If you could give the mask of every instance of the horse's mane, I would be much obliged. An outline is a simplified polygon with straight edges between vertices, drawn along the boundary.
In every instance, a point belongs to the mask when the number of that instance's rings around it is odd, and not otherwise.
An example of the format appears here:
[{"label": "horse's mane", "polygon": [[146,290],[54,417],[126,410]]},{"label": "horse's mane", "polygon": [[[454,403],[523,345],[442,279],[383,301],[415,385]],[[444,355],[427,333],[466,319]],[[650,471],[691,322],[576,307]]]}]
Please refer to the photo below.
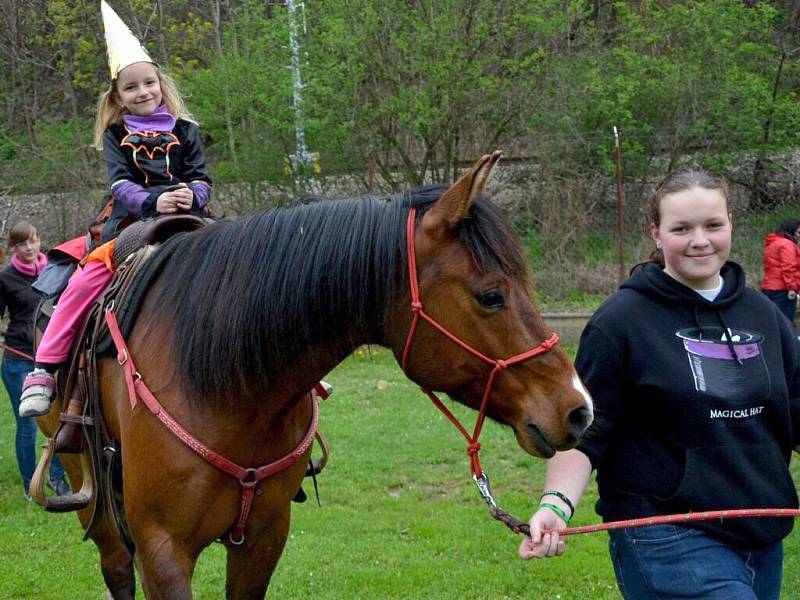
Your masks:
[{"label": "horse's mane", "polygon": [[[345,346],[379,340],[386,311],[407,279],[405,221],[409,208],[416,205],[420,217],[447,188],[443,186],[429,186],[410,193],[329,200],[315,199],[299,206],[266,210],[235,221],[222,221],[167,243],[158,251],[172,255],[163,266],[153,318],[174,327],[173,351],[178,376],[197,399],[247,394],[248,382],[265,382],[267,372],[286,365],[292,357],[325,340],[341,338]],[[471,206],[471,217],[460,226],[460,235],[480,270],[501,270],[517,280],[529,281],[523,253],[504,217],[494,205],[479,196]]]}]

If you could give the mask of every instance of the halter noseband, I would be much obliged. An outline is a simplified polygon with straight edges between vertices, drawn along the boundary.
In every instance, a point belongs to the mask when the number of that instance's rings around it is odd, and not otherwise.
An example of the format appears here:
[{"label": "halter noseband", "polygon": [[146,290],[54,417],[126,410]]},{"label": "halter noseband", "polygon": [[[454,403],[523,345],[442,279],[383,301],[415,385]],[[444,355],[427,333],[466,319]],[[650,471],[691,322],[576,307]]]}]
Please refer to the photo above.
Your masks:
[{"label": "halter noseband", "polygon": [[[478,440],[485,417],[485,411],[495,378],[503,370],[515,364],[522,362],[552,349],[558,341],[558,336],[555,332],[548,338],[532,349],[505,359],[491,359],[452,333],[425,312],[420,299],[414,241],[416,208],[410,208],[406,226],[406,240],[411,301],[411,307],[413,318],[404,347],[402,358],[402,369],[406,373],[409,355],[418,323],[420,319],[424,320],[463,349],[485,362],[493,366],[485,386],[473,434],[471,436],[460,422],[432,391],[422,388],[437,408],[445,414],[467,440],[473,478],[490,506],[494,506],[494,501],[489,502],[491,495],[488,485],[488,480],[480,465],[479,454],[480,446]],[[485,492],[480,481],[485,482]]]}]

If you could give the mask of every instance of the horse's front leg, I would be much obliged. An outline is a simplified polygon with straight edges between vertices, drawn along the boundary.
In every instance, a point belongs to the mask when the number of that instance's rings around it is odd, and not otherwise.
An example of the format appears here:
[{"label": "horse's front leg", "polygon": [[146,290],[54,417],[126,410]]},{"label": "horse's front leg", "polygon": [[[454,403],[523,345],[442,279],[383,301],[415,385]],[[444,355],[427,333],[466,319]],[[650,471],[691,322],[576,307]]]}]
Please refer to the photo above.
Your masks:
[{"label": "horse's front leg", "polygon": [[148,600],[192,600],[191,580],[198,554],[172,536],[165,530],[154,524],[142,528],[141,535],[134,534],[136,545],[136,559],[145,596]]},{"label": "horse's front leg", "polygon": [[292,467],[281,473],[262,481],[244,532],[244,542],[240,545],[233,545],[226,538],[227,563],[226,598],[230,600],[260,600],[265,597],[270,580],[285,546],[290,528],[291,510],[291,501],[300,485],[311,454],[309,449]]},{"label": "horse's front leg", "polygon": [[227,561],[226,599],[231,600],[260,600],[265,597],[269,582],[284,548],[289,531],[290,509],[288,504],[283,512],[271,515],[275,520],[270,527],[258,529],[248,527],[245,533],[245,541],[237,546],[226,542]]},{"label": "horse's front leg", "polygon": [[[124,487],[127,519],[131,535],[136,549],[135,558],[145,596],[149,600],[190,600],[192,596],[191,581],[197,558],[201,552],[213,539],[196,530],[201,528],[203,508],[202,496],[193,498],[180,492],[193,488],[181,485],[171,489],[173,496],[169,498],[167,486],[148,486],[141,472],[130,468],[125,475]],[[180,503],[186,504],[186,510],[179,510]]]}]

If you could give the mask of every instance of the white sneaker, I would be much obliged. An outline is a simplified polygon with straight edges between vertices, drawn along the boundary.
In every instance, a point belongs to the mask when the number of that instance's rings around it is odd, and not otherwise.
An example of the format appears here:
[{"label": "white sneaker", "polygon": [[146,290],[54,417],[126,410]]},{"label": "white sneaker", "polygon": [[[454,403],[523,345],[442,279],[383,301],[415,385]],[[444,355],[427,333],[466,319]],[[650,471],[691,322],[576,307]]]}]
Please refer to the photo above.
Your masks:
[{"label": "white sneaker", "polygon": [[27,375],[23,383],[23,388],[19,410],[19,417],[31,417],[44,415],[49,412],[55,386],[55,381],[52,375],[43,369],[36,369]]}]

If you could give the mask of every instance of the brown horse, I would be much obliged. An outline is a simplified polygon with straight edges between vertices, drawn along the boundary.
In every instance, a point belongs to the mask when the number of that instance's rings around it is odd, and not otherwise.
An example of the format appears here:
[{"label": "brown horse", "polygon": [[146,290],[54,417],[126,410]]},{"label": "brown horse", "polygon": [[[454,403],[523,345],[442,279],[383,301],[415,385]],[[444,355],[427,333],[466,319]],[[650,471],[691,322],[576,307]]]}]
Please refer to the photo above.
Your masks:
[{"label": "brown horse", "polygon": [[[175,420],[213,451],[241,465],[257,467],[290,453],[307,434],[312,413],[307,391],[361,344],[378,344],[390,347],[412,381],[477,409],[486,395],[486,415],[513,428],[520,447],[532,455],[546,457],[573,446],[592,419],[591,402],[565,353],[558,346],[495,373],[485,357],[504,358],[524,354],[552,336],[530,300],[531,282],[521,247],[500,212],[481,193],[500,153],[484,157],[452,187],[433,186],[405,194],[314,202],[291,208],[271,210],[232,222],[221,222],[165,243],[157,252],[171,255],[151,288],[127,341],[141,378]],[[228,550],[226,593],[232,599],[263,598],[289,533],[291,501],[301,485],[310,449],[295,464],[259,483],[241,545],[232,544],[227,535],[240,517],[241,483],[204,461],[140,403],[133,409],[118,360],[106,358],[98,366],[103,414],[121,450],[125,515],[135,550],[132,555],[106,520],[90,533],[100,551],[103,574],[111,595],[118,600],[134,597],[134,559],[147,598],[191,599],[191,575],[200,552],[220,538]],[[420,320],[404,361],[402,357],[413,319],[405,225],[410,213],[420,302],[426,314],[485,358],[458,344],[427,321]],[[75,487],[81,485],[73,463],[70,472]]]}]

